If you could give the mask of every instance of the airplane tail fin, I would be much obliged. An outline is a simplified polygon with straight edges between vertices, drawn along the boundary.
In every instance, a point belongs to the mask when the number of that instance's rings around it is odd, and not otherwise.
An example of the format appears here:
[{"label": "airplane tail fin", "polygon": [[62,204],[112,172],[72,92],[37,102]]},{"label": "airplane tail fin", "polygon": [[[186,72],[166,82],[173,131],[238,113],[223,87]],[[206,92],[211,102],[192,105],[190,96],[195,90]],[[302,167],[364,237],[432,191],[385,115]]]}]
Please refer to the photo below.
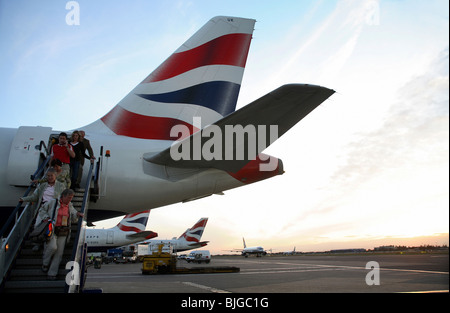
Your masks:
[{"label": "airplane tail fin", "polygon": [[[181,240],[186,237],[187,234],[190,229],[189,227],[187,230],[186,228],[186,231],[179,236],[181,237],[178,237],[178,240]],[[176,237],[172,238],[175,239],[176,239]]]},{"label": "airplane tail fin", "polygon": [[207,223],[208,219],[209,218],[202,218],[196,223],[195,223],[193,227],[185,231],[178,239],[180,240],[184,240],[190,243],[199,243]]},{"label": "airplane tail fin", "polygon": [[140,213],[127,214],[115,227],[119,228],[121,231],[126,232],[130,232],[139,233],[144,231],[146,227],[148,221],[150,210],[146,210],[148,211],[138,212]]},{"label": "airplane tail fin", "polygon": [[178,138],[170,137],[170,129],[175,125],[186,125],[192,133],[198,130],[192,125],[194,116],[201,116],[203,125],[210,124],[235,111],[235,109],[254,27],[255,20],[242,18],[218,16],[213,18],[198,31],[116,105],[112,110],[99,120],[85,127],[89,131],[93,130],[142,139],[169,140],[173,141]]},{"label": "airplane tail fin", "polygon": [[244,250],[246,247],[245,239],[243,237],[243,242]]}]

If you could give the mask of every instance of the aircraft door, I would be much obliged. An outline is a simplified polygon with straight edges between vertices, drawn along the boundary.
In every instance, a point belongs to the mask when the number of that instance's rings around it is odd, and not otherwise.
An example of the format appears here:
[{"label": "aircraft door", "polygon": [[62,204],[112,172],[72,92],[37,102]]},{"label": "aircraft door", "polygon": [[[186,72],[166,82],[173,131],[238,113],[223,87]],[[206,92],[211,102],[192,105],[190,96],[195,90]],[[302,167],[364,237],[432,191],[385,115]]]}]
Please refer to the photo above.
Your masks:
[{"label": "aircraft door", "polygon": [[112,231],[108,231],[107,234],[107,238],[106,243],[109,244],[113,244],[114,242],[114,232]]},{"label": "aircraft door", "polygon": [[17,132],[12,143],[8,161],[7,173],[7,181],[9,185],[18,186],[28,186],[30,183],[30,176],[35,172],[39,165],[41,158],[40,159],[41,152],[45,154],[45,149],[41,142],[47,145],[50,137],[52,128],[50,127],[35,127],[23,126],[18,128]]}]

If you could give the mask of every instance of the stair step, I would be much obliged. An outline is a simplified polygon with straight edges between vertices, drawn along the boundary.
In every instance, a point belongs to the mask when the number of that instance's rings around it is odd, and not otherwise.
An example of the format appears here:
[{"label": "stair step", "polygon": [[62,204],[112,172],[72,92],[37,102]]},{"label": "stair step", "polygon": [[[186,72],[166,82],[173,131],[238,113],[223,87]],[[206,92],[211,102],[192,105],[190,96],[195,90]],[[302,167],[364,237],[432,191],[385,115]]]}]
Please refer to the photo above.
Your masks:
[{"label": "stair step", "polygon": [[[42,263],[43,253],[43,249],[42,246],[40,250],[36,252],[34,251],[30,248],[23,248],[20,257],[21,260],[40,259]],[[72,251],[71,247],[66,247],[69,249],[65,249],[63,255],[63,259],[67,257],[67,258],[71,256]],[[17,259],[18,261],[19,259],[19,258]]]},{"label": "stair step", "polygon": [[[17,259],[15,263],[15,267],[20,268],[40,268],[42,265],[42,256],[35,258],[23,258],[21,257]],[[61,266],[66,264],[66,263],[70,261],[72,251],[69,251],[65,250],[61,261]]]},{"label": "stair step", "polygon": [[[29,281],[46,280],[47,276],[47,273],[43,272],[40,268],[26,268],[22,269],[13,269],[10,275],[10,281],[25,281],[25,280]],[[58,271],[58,277],[65,277],[69,270],[63,269],[65,268],[60,268]]]},{"label": "stair step", "polygon": [[23,292],[30,293],[64,293],[65,283],[65,279],[60,280],[51,281],[47,280],[27,281],[6,281],[5,288],[4,292],[9,293],[25,293]]}]

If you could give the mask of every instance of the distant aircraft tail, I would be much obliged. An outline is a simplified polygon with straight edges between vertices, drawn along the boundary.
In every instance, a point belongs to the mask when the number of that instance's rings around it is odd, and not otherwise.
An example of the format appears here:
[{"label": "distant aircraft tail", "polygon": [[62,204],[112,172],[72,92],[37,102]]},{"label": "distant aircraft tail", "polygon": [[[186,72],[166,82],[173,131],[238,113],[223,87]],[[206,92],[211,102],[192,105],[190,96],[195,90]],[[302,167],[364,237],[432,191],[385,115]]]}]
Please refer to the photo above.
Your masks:
[{"label": "distant aircraft tail", "polygon": [[109,112],[99,120],[85,127],[89,131],[102,131],[106,133],[144,139],[167,140],[174,140],[179,138],[170,137],[170,129],[176,125],[186,125],[190,130],[191,134],[197,130],[193,125],[193,117],[198,116],[202,118],[202,125],[208,125],[235,111],[238,96],[254,27],[255,20],[251,19],[218,16],[213,18],[181,46],[155,70],[138,85]]},{"label": "distant aircraft tail", "polygon": [[196,223],[195,223],[193,227],[186,230],[178,239],[179,240],[183,240],[188,242],[189,243],[200,243],[200,240],[205,229],[208,219],[209,218],[202,218]]},{"label": "distant aircraft tail", "polygon": [[127,214],[115,227],[119,228],[121,231],[126,232],[140,233],[144,231],[146,227],[148,221],[150,210],[146,210],[148,211],[138,212],[140,213]]}]

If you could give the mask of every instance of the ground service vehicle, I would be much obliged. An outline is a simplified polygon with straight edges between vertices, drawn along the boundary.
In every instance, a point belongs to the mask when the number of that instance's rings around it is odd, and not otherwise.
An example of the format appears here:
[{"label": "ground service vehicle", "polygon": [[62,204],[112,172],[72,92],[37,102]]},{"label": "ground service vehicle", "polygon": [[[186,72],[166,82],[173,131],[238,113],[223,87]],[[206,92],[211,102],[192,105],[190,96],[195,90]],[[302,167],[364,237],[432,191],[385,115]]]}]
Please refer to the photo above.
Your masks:
[{"label": "ground service vehicle", "polygon": [[196,263],[195,262],[200,264],[201,262],[210,263],[211,259],[211,255],[209,250],[195,250],[197,251],[193,251],[186,257],[186,261],[189,263],[192,262]]}]

